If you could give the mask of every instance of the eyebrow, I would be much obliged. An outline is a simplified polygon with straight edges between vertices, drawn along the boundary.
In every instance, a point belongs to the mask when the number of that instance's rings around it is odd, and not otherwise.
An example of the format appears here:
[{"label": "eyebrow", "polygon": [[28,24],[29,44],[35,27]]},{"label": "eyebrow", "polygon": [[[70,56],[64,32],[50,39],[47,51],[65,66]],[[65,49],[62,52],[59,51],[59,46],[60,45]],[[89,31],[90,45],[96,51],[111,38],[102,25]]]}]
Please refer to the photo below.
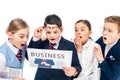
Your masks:
[{"label": "eyebrow", "polygon": [[24,36],[26,34],[19,34],[19,36]]},{"label": "eyebrow", "polygon": [[[80,26],[80,28],[86,28],[86,26]],[[76,26],[75,28],[77,28]],[[88,28],[88,27],[87,26],[87,28]]]},{"label": "eyebrow", "polygon": [[46,29],[52,29],[57,28],[59,27],[46,27]]}]

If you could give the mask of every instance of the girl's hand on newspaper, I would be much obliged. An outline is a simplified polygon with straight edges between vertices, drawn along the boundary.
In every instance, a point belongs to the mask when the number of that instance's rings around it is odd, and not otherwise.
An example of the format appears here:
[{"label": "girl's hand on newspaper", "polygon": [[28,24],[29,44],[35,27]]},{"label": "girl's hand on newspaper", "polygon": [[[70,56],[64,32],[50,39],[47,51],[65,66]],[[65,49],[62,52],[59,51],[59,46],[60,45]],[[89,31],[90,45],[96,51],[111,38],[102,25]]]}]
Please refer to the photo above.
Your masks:
[{"label": "girl's hand on newspaper", "polygon": [[77,71],[74,67],[63,67],[63,70],[67,76],[71,76],[70,77],[75,75]]},{"label": "girl's hand on newspaper", "polygon": [[26,80],[23,78],[16,78],[13,80]]}]

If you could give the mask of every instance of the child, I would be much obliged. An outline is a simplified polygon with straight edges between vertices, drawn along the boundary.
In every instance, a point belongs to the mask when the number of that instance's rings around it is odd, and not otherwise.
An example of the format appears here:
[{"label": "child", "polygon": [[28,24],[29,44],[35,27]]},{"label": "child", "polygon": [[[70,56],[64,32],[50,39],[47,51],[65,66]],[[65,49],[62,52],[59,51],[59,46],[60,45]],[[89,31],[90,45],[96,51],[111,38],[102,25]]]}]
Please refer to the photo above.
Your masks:
[{"label": "child", "polygon": [[[35,76],[35,80],[72,80],[73,77],[78,77],[76,76],[80,73],[81,69],[81,66],[80,66],[76,51],[74,44],[74,43],[71,42],[63,38],[61,35],[63,31],[62,25],[62,21],[61,20],[57,15],[54,14],[50,15],[49,15],[45,18],[44,25],[45,28],[41,27],[35,30],[34,35],[34,36],[31,40],[29,46],[29,47],[33,48],[44,49],[48,49],[50,44],[50,43],[55,44],[57,45],[53,46],[55,49],[60,50],[69,50],[73,51],[72,62],[71,67],[63,67],[63,69],[62,70],[58,69],[50,69],[42,68],[38,68]],[[44,29],[46,34],[47,39],[43,41],[43,39],[41,39],[41,36]]]},{"label": "child", "polygon": [[104,27],[102,33],[102,37],[99,38],[96,42],[100,44],[100,47],[99,45],[94,48],[94,51],[97,58],[99,62],[99,68],[101,68],[101,75],[100,80],[120,80],[120,16],[110,16],[106,18],[105,17],[104,23]]},{"label": "child", "polygon": [[95,45],[96,45],[93,41],[90,36],[92,33],[91,29],[91,25],[89,21],[87,20],[78,20],[75,24],[75,37],[74,42],[76,46],[77,52],[78,52],[79,62],[81,63],[82,71],[78,76],[78,77],[73,80],[99,80],[99,76],[100,72],[99,72],[100,70],[98,68],[98,62],[95,56],[94,55],[93,50]]},{"label": "child", "polygon": [[[26,43],[28,39],[29,33],[29,27],[27,23],[23,20],[19,18],[16,18],[12,20],[9,25],[6,31],[6,32],[8,36],[8,41],[7,41],[2,45],[0,47],[0,80],[24,80],[26,79],[22,78],[22,70],[25,57],[26,47]],[[19,55],[19,58],[17,58],[17,54],[19,50],[22,52],[22,55]]]}]

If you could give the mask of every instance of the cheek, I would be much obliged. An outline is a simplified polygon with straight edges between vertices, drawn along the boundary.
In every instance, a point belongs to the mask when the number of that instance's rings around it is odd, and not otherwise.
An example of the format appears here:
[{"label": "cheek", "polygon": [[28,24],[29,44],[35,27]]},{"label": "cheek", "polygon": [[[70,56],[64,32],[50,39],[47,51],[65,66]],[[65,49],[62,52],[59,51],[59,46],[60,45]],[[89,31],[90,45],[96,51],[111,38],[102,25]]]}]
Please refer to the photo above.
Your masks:
[{"label": "cheek", "polygon": [[112,33],[108,36],[111,38],[119,38],[119,34],[115,33]]},{"label": "cheek", "polygon": [[50,35],[48,34],[46,34],[46,38],[49,39],[50,39]]},{"label": "cheek", "polygon": [[108,36],[108,37],[107,41],[111,43],[114,43],[117,39],[118,41],[118,37],[114,36]]},{"label": "cheek", "polygon": [[19,42],[18,43],[24,40],[18,36],[14,36],[14,38],[13,38],[15,42]]},{"label": "cheek", "polygon": [[14,44],[17,48],[18,47],[20,43],[18,39],[13,39],[13,46]]},{"label": "cheek", "polygon": [[83,36],[87,38],[91,35],[87,32],[82,34],[84,35]]},{"label": "cheek", "polygon": [[112,39],[110,40],[115,40],[119,39],[119,36],[114,36],[116,35],[112,36],[108,36]]},{"label": "cheek", "polygon": [[16,42],[18,40],[16,39],[20,39],[16,36],[12,36],[11,39]]},{"label": "cheek", "polygon": [[75,32],[75,36],[78,36],[77,32]]},{"label": "cheek", "polygon": [[15,38],[14,41],[19,44],[21,40],[20,38]]},{"label": "cheek", "polygon": [[50,35],[46,33],[47,38],[48,36]]},{"label": "cheek", "polygon": [[61,36],[61,33],[57,34],[55,35],[59,37]]}]

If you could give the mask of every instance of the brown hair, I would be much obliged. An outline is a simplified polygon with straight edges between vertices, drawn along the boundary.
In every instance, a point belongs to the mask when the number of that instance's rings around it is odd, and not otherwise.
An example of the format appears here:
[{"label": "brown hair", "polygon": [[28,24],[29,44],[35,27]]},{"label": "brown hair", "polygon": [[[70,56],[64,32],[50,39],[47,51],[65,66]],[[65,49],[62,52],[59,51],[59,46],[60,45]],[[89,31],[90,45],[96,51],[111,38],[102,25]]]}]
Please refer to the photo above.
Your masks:
[{"label": "brown hair", "polygon": [[79,20],[75,23],[76,26],[76,24],[81,22],[84,23],[88,28],[90,32],[91,30],[91,25],[89,21],[87,20]]},{"label": "brown hair", "polygon": [[104,21],[105,22],[109,22],[117,24],[118,28],[118,32],[120,32],[120,16],[108,16],[110,17],[106,17]]},{"label": "brown hair", "polygon": [[55,14],[50,14],[52,15],[48,15],[45,19],[44,24],[45,28],[47,24],[54,24],[58,26],[60,29],[62,26],[62,21],[59,16]]},{"label": "brown hair", "polygon": [[16,18],[14,19],[10,22],[8,27],[7,28],[6,32],[10,32],[14,34],[14,33],[20,29],[23,29],[29,27],[28,25],[23,19],[19,18]]}]

